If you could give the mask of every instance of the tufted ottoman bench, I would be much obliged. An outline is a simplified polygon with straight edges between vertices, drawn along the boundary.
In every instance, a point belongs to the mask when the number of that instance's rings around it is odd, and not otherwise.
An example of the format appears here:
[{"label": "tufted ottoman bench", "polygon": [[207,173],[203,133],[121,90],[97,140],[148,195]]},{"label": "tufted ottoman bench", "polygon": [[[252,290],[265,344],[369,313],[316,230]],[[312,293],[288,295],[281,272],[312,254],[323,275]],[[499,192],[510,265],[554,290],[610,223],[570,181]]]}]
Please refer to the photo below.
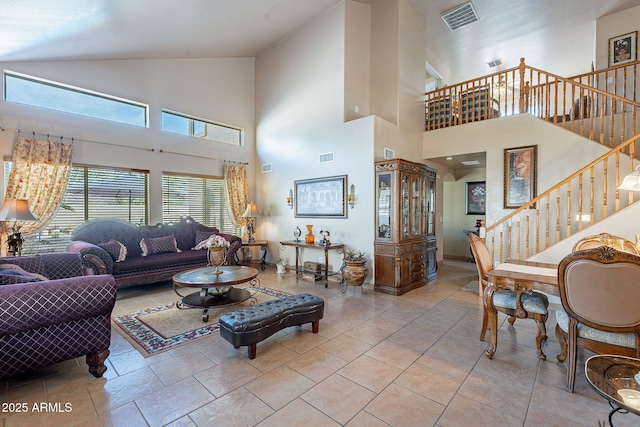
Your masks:
[{"label": "tufted ottoman bench", "polygon": [[249,308],[225,314],[219,318],[220,330],[220,335],[228,341],[236,348],[243,346],[248,346],[248,356],[250,360],[256,358],[256,344],[284,328],[312,322],[312,332],[317,334],[319,327],[319,321],[324,315],[324,300],[317,296],[309,294],[300,294],[289,297],[265,302]]}]

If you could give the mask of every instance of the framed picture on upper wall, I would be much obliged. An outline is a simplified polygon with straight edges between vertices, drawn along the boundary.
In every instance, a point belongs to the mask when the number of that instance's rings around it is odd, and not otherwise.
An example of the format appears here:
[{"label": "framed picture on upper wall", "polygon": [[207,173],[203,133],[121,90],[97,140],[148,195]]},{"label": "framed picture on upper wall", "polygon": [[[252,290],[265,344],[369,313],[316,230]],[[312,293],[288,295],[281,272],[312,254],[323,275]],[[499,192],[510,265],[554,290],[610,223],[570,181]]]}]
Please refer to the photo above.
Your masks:
[{"label": "framed picture on upper wall", "polygon": [[630,62],[636,61],[637,57],[637,30],[626,34],[615,37],[609,39],[608,58],[609,56],[608,65],[610,67],[620,65]]},{"label": "framed picture on upper wall", "polygon": [[485,215],[486,207],[486,181],[480,182],[466,182],[466,215]]},{"label": "framed picture on upper wall", "polygon": [[532,199],[536,197],[537,161],[537,145],[531,146],[504,149],[504,209],[517,208],[527,203]]},{"label": "framed picture on upper wall", "polygon": [[347,186],[347,175],[341,175],[314,179],[298,180],[294,182],[295,190],[295,217],[300,218],[347,218],[347,194],[346,190]]}]

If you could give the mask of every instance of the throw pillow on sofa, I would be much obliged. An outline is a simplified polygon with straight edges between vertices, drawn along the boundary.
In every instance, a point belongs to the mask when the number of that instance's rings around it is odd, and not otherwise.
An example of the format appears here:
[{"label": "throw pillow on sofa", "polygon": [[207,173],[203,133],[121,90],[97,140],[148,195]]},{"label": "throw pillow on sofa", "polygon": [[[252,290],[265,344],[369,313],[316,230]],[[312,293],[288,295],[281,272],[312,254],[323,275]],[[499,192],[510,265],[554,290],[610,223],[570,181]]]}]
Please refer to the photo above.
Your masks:
[{"label": "throw pillow on sofa", "polygon": [[47,280],[49,279],[39,274],[27,272],[17,265],[13,264],[0,264],[0,285],[10,284],[25,283]]},{"label": "throw pillow on sofa", "polygon": [[142,252],[142,256],[152,255],[157,254],[163,253],[180,252],[177,246],[177,243],[174,235],[163,236],[165,237],[151,238],[144,238],[140,241],[140,245]]},{"label": "throw pillow on sofa", "polygon": [[205,231],[197,230],[195,236],[195,245],[192,249],[194,250],[198,250],[202,249],[207,248],[206,243],[207,240],[212,236],[216,234],[215,232],[209,231]]},{"label": "throw pillow on sofa", "polygon": [[96,246],[99,246],[105,250],[111,257],[115,262],[121,262],[125,260],[127,255],[127,250],[125,245],[117,240],[112,239],[104,243],[100,243]]}]

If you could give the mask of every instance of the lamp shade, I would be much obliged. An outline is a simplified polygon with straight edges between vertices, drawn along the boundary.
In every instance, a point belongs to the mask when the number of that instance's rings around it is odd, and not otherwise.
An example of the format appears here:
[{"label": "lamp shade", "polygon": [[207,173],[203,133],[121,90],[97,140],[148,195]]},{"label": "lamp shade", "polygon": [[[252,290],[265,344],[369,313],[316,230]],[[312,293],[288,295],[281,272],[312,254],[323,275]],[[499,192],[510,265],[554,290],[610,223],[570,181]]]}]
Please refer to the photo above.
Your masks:
[{"label": "lamp shade", "polygon": [[24,199],[5,199],[1,209],[0,210],[0,220],[9,221],[37,221],[38,219],[34,216],[30,210],[28,205],[28,201]]},{"label": "lamp shade", "polygon": [[257,206],[252,202],[247,205],[247,207],[245,211],[242,215],[242,217],[259,217],[260,215],[257,209]]},{"label": "lamp shade", "polygon": [[640,191],[640,171],[638,171],[639,165],[635,170],[626,176],[625,176],[621,185],[617,188],[621,190]]}]

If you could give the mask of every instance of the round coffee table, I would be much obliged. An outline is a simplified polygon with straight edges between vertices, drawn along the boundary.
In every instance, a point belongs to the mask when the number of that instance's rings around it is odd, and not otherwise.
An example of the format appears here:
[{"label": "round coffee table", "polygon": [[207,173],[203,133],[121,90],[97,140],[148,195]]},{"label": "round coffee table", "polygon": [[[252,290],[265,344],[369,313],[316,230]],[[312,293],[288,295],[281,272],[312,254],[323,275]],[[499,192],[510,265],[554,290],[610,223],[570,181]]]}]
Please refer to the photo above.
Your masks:
[{"label": "round coffee table", "polygon": [[[198,308],[203,307],[202,319],[205,323],[209,320],[208,308],[214,306],[221,306],[241,303],[253,297],[255,294],[246,289],[235,288],[232,286],[248,282],[252,285],[258,284],[258,270],[252,267],[236,266],[223,266],[218,268],[222,274],[214,274],[216,267],[206,267],[189,270],[176,274],[172,277],[174,292],[182,298],[176,303],[178,309]],[[177,290],[180,288],[200,288],[199,292],[183,295]]]},{"label": "round coffee table", "polygon": [[625,413],[630,412],[640,416],[640,385],[635,378],[636,374],[640,374],[640,359],[630,357],[613,355],[597,355],[589,358],[585,363],[585,374],[591,386],[601,395],[607,399],[612,409],[609,415],[609,424],[613,427],[612,420],[613,415],[617,412]]}]

